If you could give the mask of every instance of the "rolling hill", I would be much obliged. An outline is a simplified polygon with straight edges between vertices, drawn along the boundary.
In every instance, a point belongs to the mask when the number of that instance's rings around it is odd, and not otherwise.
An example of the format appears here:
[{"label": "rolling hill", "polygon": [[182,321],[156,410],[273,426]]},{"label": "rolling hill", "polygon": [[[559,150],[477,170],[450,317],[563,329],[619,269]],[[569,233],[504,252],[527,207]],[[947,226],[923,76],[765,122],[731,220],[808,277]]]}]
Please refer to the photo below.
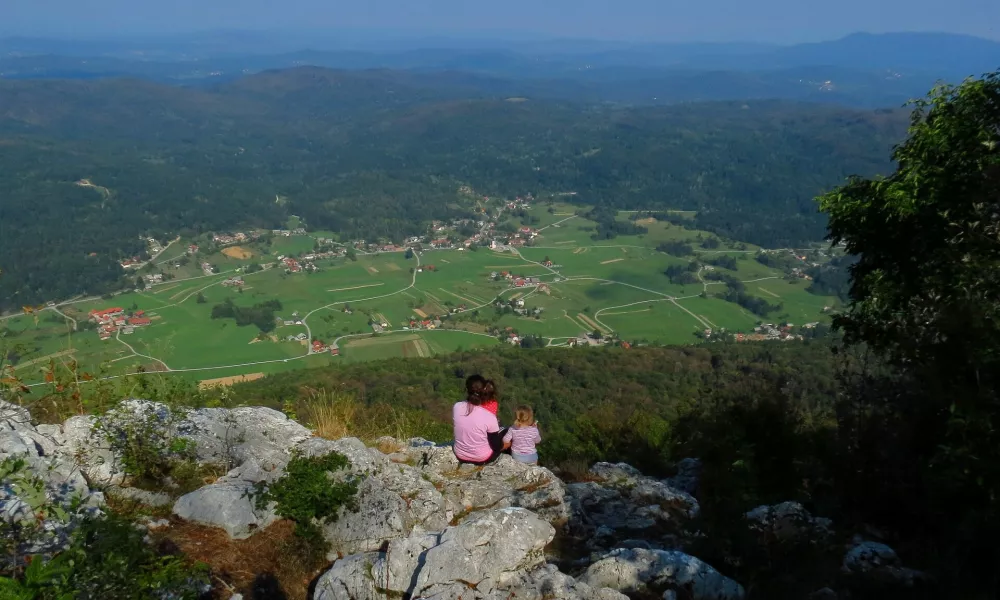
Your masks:
[{"label": "rolling hill", "polygon": [[[486,195],[543,194],[573,191],[580,203],[618,208],[679,208],[699,211],[698,227],[766,246],[787,246],[822,237],[824,224],[811,197],[851,174],[872,174],[889,170],[889,149],[902,136],[908,115],[894,110],[869,111],[780,101],[717,102],[627,108],[534,99],[516,102],[480,83],[484,78],[455,73],[332,70],[303,67],[259,74],[205,88],[180,87],[130,79],[0,81],[0,255],[4,259],[0,298],[3,307],[109,288],[121,280],[113,260],[137,252],[138,237],[248,226],[273,227],[297,213],[312,227],[333,230],[351,238],[394,238],[424,232],[428,221],[471,213],[455,190],[465,184]],[[74,183],[85,178],[110,191],[104,196]]]}]

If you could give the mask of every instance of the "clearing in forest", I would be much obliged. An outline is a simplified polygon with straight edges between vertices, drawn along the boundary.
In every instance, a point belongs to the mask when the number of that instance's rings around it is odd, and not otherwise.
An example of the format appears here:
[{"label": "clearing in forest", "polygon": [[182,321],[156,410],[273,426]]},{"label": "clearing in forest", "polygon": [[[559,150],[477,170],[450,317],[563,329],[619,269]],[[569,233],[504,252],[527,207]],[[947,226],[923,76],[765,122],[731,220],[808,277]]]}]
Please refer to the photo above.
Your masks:
[{"label": "clearing in forest", "polygon": [[251,258],[253,255],[251,251],[239,246],[232,246],[223,249],[221,253],[228,257],[240,260],[245,260]]}]

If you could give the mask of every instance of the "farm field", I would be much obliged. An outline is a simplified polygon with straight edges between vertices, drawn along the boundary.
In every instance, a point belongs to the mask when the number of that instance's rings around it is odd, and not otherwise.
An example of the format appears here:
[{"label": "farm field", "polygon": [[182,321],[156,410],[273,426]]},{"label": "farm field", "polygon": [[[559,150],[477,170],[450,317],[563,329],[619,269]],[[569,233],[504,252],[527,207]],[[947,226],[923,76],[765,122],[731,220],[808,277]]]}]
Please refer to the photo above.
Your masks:
[{"label": "farm field", "polygon": [[[270,244],[250,243],[195,257],[175,270],[175,278],[146,290],[118,294],[112,299],[88,300],[57,307],[67,317],[85,325],[90,311],[121,306],[126,312],[143,311],[151,323],[101,342],[93,328],[78,328],[53,310],[0,319],[0,332],[17,347],[17,375],[28,383],[39,383],[51,362],[74,360],[90,374],[113,375],[144,369],[170,372],[197,381],[393,357],[425,356],[500,343],[486,331],[505,330],[544,338],[547,345],[565,345],[569,339],[597,330],[629,341],[680,344],[698,342],[695,334],[709,329],[748,333],[760,321],[802,323],[829,320],[823,308],[838,306],[836,299],[808,293],[808,281],[786,279],[783,273],[755,261],[756,247],[722,241],[717,248],[703,249],[700,243],[712,235],[664,222],[642,221],[649,233],[592,241],[597,224],[574,214],[578,207],[534,207],[525,220],[540,231],[531,246],[501,253],[485,248],[462,250],[425,250],[407,260],[402,251],[316,261],[316,273],[286,273],[282,266],[244,274],[242,288],[221,285],[239,269],[253,263],[271,266],[279,255],[312,251],[314,236],[275,237]],[[720,256],[736,258],[735,269],[711,268],[745,282],[745,293],[782,307],[763,318],[736,304],[714,297],[727,288],[723,282],[702,279],[683,285],[673,284],[663,272],[670,266],[687,266],[692,259],[707,261]],[[229,301],[243,311],[275,302],[275,323],[264,332],[254,322],[239,326],[234,318],[213,318],[213,308]],[[692,244],[696,256],[679,258],[657,251],[658,244],[680,240]],[[163,254],[166,261],[180,260],[189,241],[181,239]],[[522,314],[495,308],[495,300],[523,300]],[[490,277],[505,271],[533,282],[520,288],[511,280]],[[221,272],[205,277],[198,264],[203,261],[215,265]],[[321,342],[324,351],[311,353],[311,341]],[[324,348],[333,343],[339,347],[337,357]],[[711,272],[706,266],[697,277]]]}]

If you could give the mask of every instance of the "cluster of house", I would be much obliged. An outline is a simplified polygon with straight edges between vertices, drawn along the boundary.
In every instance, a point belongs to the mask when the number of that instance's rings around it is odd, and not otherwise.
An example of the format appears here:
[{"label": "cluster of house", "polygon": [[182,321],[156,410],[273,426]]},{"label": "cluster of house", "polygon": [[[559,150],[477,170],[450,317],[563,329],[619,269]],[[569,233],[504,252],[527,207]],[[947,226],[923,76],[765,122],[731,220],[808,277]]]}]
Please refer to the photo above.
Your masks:
[{"label": "cluster of house", "polygon": [[291,230],[285,229],[276,229],[272,230],[272,234],[276,236],[288,237],[302,235],[306,235],[306,229],[299,227]]},{"label": "cluster of house", "polygon": [[142,279],[145,283],[147,288],[155,284],[163,283],[163,273],[155,273],[153,274],[143,275]]},{"label": "cluster of house", "polygon": [[590,347],[607,345],[613,343],[613,338],[610,336],[606,336],[598,338],[593,337],[593,335],[588,333],[581,333],[575,338],[568,340],[567,345],[571,347]]},{"label": "cluster of house", "polygon": [[303,267],[298,260],[292,257],[279,257],[279,261],[284,265],[286,273],[298,273],[303,271]]},{"label": "cluster of house", "polygon": [[214,272],[213,266],[208,262],[203,262],[199,265],[202,271],[205,275],[212,275]]},{"label": "cluster of house", "polygon": [[328,345],[321,341],[313,339],[310,351],[313,354],[320,354],[329,351],[331,355],[335,356],[340,355],[339,346],[335,343]]},{"label": "cluster of house", "polygon": [[233,276],[223,281],[221,285],[227,287],[243,287],[244,283],[242,276]]},{"label": "cluster of house", "polygon": [[540,316],[544,309],[541,307],[535,307],[530,309],[525,306],[525,300],[521,298],[510,300],[497,300],[494,304],[495,308],[504,309],[510,307],[513,313],[522,316]]},{"label": "cluster of house", "polygon": [[507,271],[494,271],[490,273],[490,280],[495,281],[499,281],[506,280],[511,282],[514,287],[538,286],[542,285],[538,277],[528,276],[519,276]]},{"label": "cluster of house", "polygon": [[137,256],[132,256],[134,257],[123,259],[120,263],[121,267],[125,269],[133,269],[141,267],[145,263]]},{"label": "cluster of house", "polygon": [[214,233],[212,237],[213,242],[223,246],[247,242],[255,240],[259,238],[259,233],[255,231],[252,231],[248,233],[241,232],[231,233]]},{"label": "cluster of house", "polygon": [[412,316],[408,327],[404,327],[404,329],[414,330],[418,330],[422,329],[427,330],[433,330],[441,327],[442,321],[437,318],[424,319],[420,320]]},{"label": "cluster of house", "polygon": [[[794,324],[790,323],[779,325],[765,323],[754,327],[753,333],[737,333],[733,338],[736,342],[753,341],[791,341],[802,340],[803,336],[792,333]],[[810,328],[815,327],[817,323],[806,324]]]},{"label": "cluster of house", "polygon": [[92,310],[89,314],[90,320],[98,325],[98,335],[101,340],[107,340],[118,332],[128,335],[133,333],[135,327],[143,327],[151,324],[151,319],[145,316],[144,310],[137,310],[128,315],[121,307],[114,307],[101,310]]}]

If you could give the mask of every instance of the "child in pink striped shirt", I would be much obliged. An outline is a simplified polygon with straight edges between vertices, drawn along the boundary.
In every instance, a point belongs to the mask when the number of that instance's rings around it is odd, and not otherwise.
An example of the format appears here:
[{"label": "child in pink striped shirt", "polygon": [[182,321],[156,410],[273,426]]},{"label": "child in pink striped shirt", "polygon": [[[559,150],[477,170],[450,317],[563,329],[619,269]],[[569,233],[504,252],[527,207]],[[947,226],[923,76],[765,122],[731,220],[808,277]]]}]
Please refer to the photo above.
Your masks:
[{"label": "child in pink striped shirt", "polygon": [[513,426],[509,428],[503,439],[511,444],[511,455],[520,462],[528,464],[537,464],[538,460],[536,445],[541,442],[538,426],[534,419],[532,407],[522,405],[516,408],[516,418]]}]

